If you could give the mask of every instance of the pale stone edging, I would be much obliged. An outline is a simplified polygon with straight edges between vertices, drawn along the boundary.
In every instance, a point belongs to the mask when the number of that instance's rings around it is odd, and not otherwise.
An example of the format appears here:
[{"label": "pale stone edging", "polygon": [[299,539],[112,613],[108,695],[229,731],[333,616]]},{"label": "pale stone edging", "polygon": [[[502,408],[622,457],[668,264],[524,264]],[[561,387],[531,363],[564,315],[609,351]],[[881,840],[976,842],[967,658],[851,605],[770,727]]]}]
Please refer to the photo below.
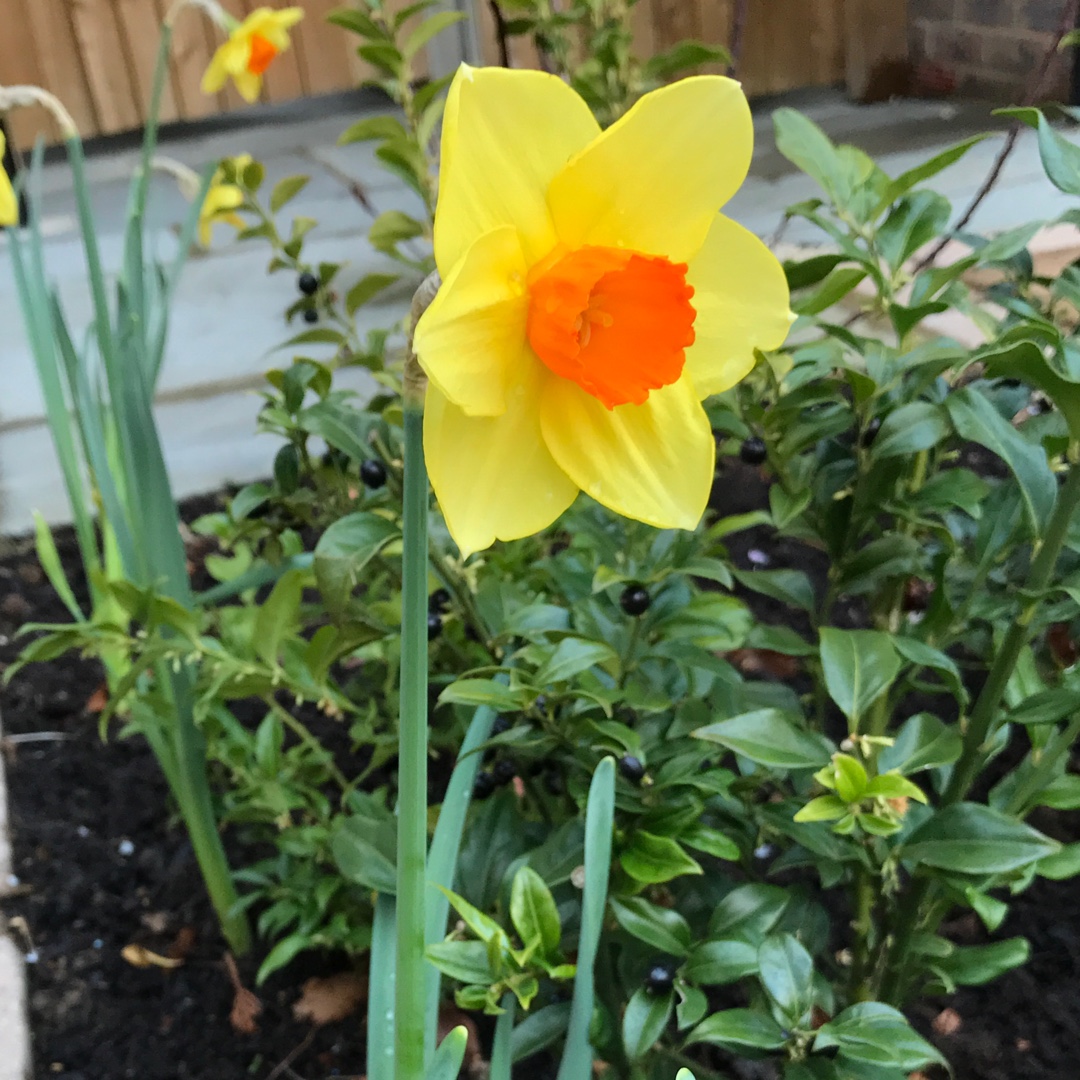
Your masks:
[{"label": "pale stone edging", "polygon": [[[26,1008],[25,965],[22,951],[13,939],[5,933],[6,921],[0,918],[0,1080],[30,1080],[30,1042]],[[11,849],[8,832],[7,801],[3,754],[0,752],[0,904],[12,870]]]}]

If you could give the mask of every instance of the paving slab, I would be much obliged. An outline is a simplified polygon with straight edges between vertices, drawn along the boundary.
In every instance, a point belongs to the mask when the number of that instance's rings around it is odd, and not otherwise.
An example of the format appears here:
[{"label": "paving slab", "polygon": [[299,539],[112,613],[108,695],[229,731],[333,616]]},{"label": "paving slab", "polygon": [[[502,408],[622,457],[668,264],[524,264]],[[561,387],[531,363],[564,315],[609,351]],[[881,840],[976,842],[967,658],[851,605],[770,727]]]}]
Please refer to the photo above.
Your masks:
[{"label": "paving slab", "polygon": [[[24,955],[14,940],[8,936],[2,901],[4,892],[12,881],[13,869],[7,815],[7,800],[4,764],[4,755],[0,752],[0,1080],[29,1080],[30,1068],[30,1044],[26,1010],[25,971]],[[4,733],[0,722],[0,739]]]}]

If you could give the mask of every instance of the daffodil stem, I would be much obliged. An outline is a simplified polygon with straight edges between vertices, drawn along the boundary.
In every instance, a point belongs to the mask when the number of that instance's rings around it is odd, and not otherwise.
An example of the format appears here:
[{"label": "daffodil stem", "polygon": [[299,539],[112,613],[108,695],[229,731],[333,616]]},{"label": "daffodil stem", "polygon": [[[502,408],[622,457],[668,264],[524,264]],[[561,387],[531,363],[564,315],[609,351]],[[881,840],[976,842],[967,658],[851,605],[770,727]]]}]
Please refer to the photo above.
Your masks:
[{"label": "daffodil stem", "polygon": [[395,1080],[423,1080],[425,1073],[425,893],[427,833],[427,669],[428,483],[424,458],[422,397],[408,394],[404,401],[404,482],[402,636],[399,730],[399,774],[397,892],[397,959],[395,1048]]}]

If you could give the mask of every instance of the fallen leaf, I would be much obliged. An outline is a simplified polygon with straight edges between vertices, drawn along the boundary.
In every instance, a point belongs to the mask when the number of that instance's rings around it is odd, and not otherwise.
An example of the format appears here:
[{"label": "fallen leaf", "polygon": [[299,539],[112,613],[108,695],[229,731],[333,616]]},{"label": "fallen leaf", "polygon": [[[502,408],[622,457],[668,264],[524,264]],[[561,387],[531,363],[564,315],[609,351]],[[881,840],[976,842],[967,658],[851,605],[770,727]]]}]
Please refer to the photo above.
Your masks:
[{"label": "fallen leaf", "polygon": [[93,692],[87,700],[84,706],[85,712],[89,714],[99,714],[103,712],[108,703],[108,692],[106,683],[102,682]]},{"label": "fallen leaf", "polygon": [[183,960],[166,957],[152,951],[143,946],[133,943],[124,947],[121,951],[121,955],[126,962],[137,968],[157,967],[168,970],[174,969],[182,966]]},{"label": "fallen leaf", "polygon": [[959,1013],[951,1008],[945,1008],[935,1017],[931,1024],[932,1029],[936,1034],[947,1037],[953,1035],[961,1029],[963,1021]]},{"label": "fallen leaf", "polygon": [[262,1011],[263,1007],[258,997],[243,986],[235,961],[230,952],[226,954],[224,960],[227,973],[234,990],[234,999],[229,1018],[231,1026],[239,1033],[248,1035],[256,1033],[259,1029],[256,1018]]},{"label": "fallen leaf", "polygon": [[768,677],[783,681],[794,679],[800,673],[800,664],[798,659],[769,649],[753,648],[742,648],[726,653],[726,659],[744,675],[751,677]]},{"label": "fallen leaf", "polygon": [[1075,665],[1080,657],[1080,650],[1070,634],[1068,623],[1059,622],[1051,625],[1047,631],[1046,638],[1049,649],[1056,662],[1063,668],[1069,668]]},{"label": "fallen leaf", "polygon": [[190,926],[185,926],[180,928],[167,951],[170,957],[181,961],[186,959],[193,949],[196,943],[198,935],[196,929]]},{"label": "fallen leaf", "polygon": [[301,995],[291,1009],[296,1020],[306,1020],[317,1026],[338,1022],[353,1014],[367,999],[368,985],[366,979],[353,972],[342,972],[332,976],[308,978],[303,985]]}]

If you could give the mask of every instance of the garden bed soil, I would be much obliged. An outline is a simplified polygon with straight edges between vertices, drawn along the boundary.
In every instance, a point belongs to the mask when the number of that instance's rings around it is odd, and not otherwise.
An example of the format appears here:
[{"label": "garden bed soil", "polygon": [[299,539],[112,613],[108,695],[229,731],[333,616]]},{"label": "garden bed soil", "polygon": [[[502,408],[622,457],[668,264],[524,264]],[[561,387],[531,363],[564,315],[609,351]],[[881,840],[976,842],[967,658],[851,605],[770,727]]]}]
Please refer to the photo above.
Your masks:
[{"label": "garden bed soil", "polygon": [[[168,811],[167,791],[154,760],[142,739],[100,741],[96,716],[85,708],[102,681],[97,664],[71,656],[19,672],[2,698],[15,878],[0,885],[0,900],[9,932],[26,954],[35,1078],[54,1080],[245,1080],[317,1080],[363,1076],[363,1009],[345,1021],[316,1028],[291,1013],[306,979],[342,971],[340,957],[303,956],[256,991],[263,1007],[254,1033],[240,1033],[230,1020],[236,994],[190,846]],[[912,1019],[949,1057],[958,1080],[1074,1080],[1080,1058],[1080,878],[1059,883],[1040,879],[1016,901],[998,936],[1024,935],[1032,944],[1031,962],[986,987],[965,989],[948,999],[919,1003]],[[26,621],[68,621],[38,565],[30,544],[10,544],[0,563],[0,665],[11,664],[20,647],[13,634]],[[763,554],[778,567],[797,555],[763,531],[731,537],[732,556],[748,567]],[[183,962],[174,969],[132,966],[121,953],[132,943]],[[1064,841],[1080,839],[1078,815],[1050,815],[1036,823]],[[728,462],[727,490],[745,492],[756,476],[731,477],[740,464]],[[74,573],[77,561],[70,535],[58,536],[65,563]],[[239,963],[240,980],[251,989],[258,956]],[[546,1080],[546,1067],[533,1064],[519,1071],[521,1080]],[[955,928],[958,937],[982,938],[968,919]],[[202,499],[185,507],[192,517],[208,508]],[[775,611],[760,611],[759,616],[775,622]]]}]

